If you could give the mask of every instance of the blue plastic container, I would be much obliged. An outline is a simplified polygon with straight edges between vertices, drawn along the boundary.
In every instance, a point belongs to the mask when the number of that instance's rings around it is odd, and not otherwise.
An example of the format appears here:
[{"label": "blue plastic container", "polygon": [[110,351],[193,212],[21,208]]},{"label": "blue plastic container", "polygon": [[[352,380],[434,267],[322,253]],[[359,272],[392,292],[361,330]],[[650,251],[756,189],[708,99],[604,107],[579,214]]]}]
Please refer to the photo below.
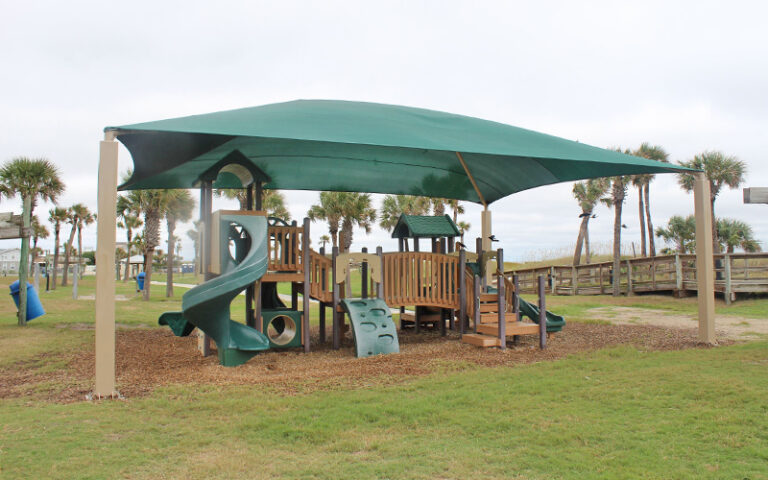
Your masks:
[{"label": "blue plastic container", "polygon": [[139,291],[143,291],[145,278],[145,272],[140,272],[137,276],[136,280],[137,282],[138,289]]},{"label": "blue plastic container", "polygon": [[[33,285],[27,282],[27,313],[26,320],[29,321],[45,314],[43,307],[36,291]],[[12,296],[17,308],[19,307],[20,300],[19,296],[20,284],[18,280],[9,285],[11,297]]]}]

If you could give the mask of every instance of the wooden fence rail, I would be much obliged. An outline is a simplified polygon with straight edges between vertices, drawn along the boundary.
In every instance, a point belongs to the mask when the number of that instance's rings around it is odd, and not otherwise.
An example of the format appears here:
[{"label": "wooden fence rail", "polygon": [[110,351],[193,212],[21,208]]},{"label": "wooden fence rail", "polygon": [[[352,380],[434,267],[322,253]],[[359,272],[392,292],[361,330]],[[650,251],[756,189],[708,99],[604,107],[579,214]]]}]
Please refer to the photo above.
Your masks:
[{"label": "wooden fence rail", "polygon": [[[681,294],[697,291],[696,270],[696,256],[692,254],[675,254],[652,257],[622,260],[618,274],[621,292],[627,294],[646,292],[662,292],[667,291]],[[575,266],[549,266],[505,271],[505,276],[509,278],[514,274],[518,275],[521,293],[536,293],[536,282],[539,275],[546,275],[550,293],[560,295],[593,295],[608,294],[612,293],[613,271],[613,261]],[[727,304],[734,300],[737,293],[768,293],[768,253],[727,253],[714,255],[715,263],[715,291],[724,294]]]}]

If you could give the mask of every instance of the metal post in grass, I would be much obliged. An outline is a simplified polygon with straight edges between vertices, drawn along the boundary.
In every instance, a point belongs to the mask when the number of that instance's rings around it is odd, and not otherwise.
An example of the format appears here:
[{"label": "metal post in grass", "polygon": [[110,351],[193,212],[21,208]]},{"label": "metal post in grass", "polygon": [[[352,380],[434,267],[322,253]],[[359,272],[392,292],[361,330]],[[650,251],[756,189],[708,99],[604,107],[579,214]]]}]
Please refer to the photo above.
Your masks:
[{"label": "metal post in grass", "polygon": [[[367,261],[362,261],[360,266],[361,270],[361,297],[364,299],[368,298],[368,265]],[[368,253],[367,247],[362,247],[362,253]]]},{"label": "metal post in grass", "polygon": [[310,284],[311,280],[310,263],[310,248],[309,244],[310,236],[310,219],[306,217],[303,220],[302,247],[302,266],[304,270],[303,299],[303,308],[302,329],[304,344],[304,352],[309,354],[310,350]]},{"label": "metal post in grass", "polygon": [[546,348],[546,333],[547,329],[546,324],[546,303],[545,299],[546,289],[546,281],[544,276],[540,275],[538,278],[538,284],[539,328],[539,341],[541,350]]},{"label": "metal post in grass", "polygon": [[331,268],[333,293],[332,316],[332,333],[333,349],[337,351],[340,347],[341,336],[340,338],[340,330],[338,310],[340,301],[340,287],[337,281],[336,267],[339,251],[338,247],[333,247],[332,252],[332,264]]},{"label": "metal post in grass", "polygon": [[[498,333],[500,345],[499,346],[502,350],[506,350],[506,304],[505,285],[503,273],[498,267],[497,272],[498,312]],[[503,249],[499,248],[497,251],[497,265],[503,266]]]},{"label": "metal post in grass", "polygon": [[459,253],[459,272],[457,282],[459,289],[459,318],[460,332],[462,335],[466,333],[467,327],[467,293],[465,277],[466,265],[466,254],[463,248]]},{"label": "metal post in grass", "polygon": [[[326,306],[322,301],[319,301],[319,340],[321,344],[324,344],[326,340],[326,318],[325,314]],[[320,291],[323,292],[326,290],[327,282],[327,273],[324,267],[320,267]],[[325,247],[321,246],[319,250],[319,254],[321,257],[325,257]]]},{"label": "metal post in grass", "polygon": [[[519,284],[519,278],[517,274],[513,274],[512,279],[513,291],[512,293],[513,311],[515,315],[515,321],[518,323],[522,321],[522,317],[520,309]],[[520,341],[520,335],[513,335],[513,344],[518,345]]]},{"label": "metal post in grass", "polygon": [[78,293],[79,271],[80,267],[79,263],[73,266],[73,277],[72,294],[72,298],[75,300],[79,299],[78,298]]}]

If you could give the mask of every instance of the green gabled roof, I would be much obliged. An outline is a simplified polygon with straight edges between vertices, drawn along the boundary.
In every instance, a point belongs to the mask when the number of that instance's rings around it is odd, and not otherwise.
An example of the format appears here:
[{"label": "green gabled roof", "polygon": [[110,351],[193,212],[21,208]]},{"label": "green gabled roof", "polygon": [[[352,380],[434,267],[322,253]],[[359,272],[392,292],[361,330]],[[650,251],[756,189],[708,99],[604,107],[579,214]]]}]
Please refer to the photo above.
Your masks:
[{"label": "green gabled roof", "polygon": [[392,238],[424,238],[447,237],[455,237],[460,236],[460,232],[458,228],[451,218],[447,215],[441,216],[428,216],[408,215],[402,214],[393,230]]}]

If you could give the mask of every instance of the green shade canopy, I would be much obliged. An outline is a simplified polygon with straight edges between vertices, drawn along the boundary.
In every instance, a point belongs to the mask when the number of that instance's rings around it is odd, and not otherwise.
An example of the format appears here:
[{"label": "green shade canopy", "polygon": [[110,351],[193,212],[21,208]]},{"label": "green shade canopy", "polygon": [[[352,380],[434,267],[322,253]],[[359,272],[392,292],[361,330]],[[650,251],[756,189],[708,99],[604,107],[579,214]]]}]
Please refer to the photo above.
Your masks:
[{"label": "green shade canopy", "polygon": [[449,215],[437,216],[403,215],[399,217],[397,224],[393,227],[392,238],[426,238],[455,237],[460,236],[460,231]]},{"label": "green shade canopy", "polygon": [[499,123],[448,113],[393,105],[329,100],[300,100],[289,102],[109,128],[116,131],[117,138],[129,149],[134,161],[133,175],[120,189],[195,188],[205,179],[215,180],[221,166],[230,165],[231,173],[242,179],[248,179],[247,171],[271,189],[324,190],[419,195],[456,199],[482,203],[457,153],[461,155],[487,204],[514,193],[543,185],[589,178],[630,174],[678,172],[685,168],[635,157]]}]

